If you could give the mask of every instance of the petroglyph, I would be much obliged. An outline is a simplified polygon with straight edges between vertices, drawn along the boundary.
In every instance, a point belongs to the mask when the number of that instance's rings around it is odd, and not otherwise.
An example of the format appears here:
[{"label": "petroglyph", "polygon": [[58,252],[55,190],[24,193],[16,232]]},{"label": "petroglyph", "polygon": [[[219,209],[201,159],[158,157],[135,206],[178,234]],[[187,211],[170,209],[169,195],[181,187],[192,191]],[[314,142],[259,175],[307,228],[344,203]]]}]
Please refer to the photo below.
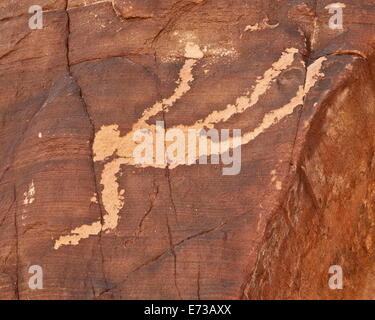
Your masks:
[{"label": "petroglyph", "polygon": [[34,182],[32,181],[28,188],[28,191],[24,193],[24,197],[23,204],[25,205],[32,204],[34,202],[35,198],[35,189]]},{"label": "petroglyph", "polygon": [[335,2],[337,3],[332,3],[326,6],[325,9],[336,8],[346,8],[346,4],[339,2]]},{"label": "petroglyph", "polygon": [[277,174],[276,170],[272,170],[271,173],[271,181],[275,186],[275,187],[277,190],[281,190],[282,188],[282,182],[278,180],[277,179]]},{"label": "petroglyph", "polygon": [[[191,85],[194,80],[193,69],[204,54],[198,46],[192,43],[187,43],[185,50],[185,62],[179,73],[179,79],[176,88],[171,96],[160,101],[145,110],[140,118],[133,126],[131,131],[121,137],[118,125],[103,126],[96,134],[93,146],[94,161],[105,161],[114,154],[116,158],[104,164],[100,182],[103,187],[100,197],[106,213],[103,217],[103,223],[99,220],[89,225],[83,225],[71,231],[69,235],[62,235],[55,243],[54,248],[57,249],[64,245],[77,245],[80,240],[87,238],[91,235],[96,235],[103,231],[109,232],[117,227],[120,218],[119,214],[125,203],[125,190],[121,189],[116,177],[121,171],[121,165],[143,167],[166,168],[167,164],[165,154],[151,164],[146,163],[141,165],[134,163],[133,151],[137,144],[133,139],[137,130],[145,130],[154,136],[157,130],[156,125],[147,123],[152,117],[162,112],[167,113],[173,105],[185,95],[191,89]],[[258,103],[281,73],[289,68],[294,62],[299,49],[289,48],[283,52],[278,60],[274,62],[245,94],[237,98],[234,104],[229,104],[222,109],[214,111],[204,118],[198,120],[190,126],[178,125],[169,129],[179,129],[187,132],[192,129],[196,130],[215,127],[215,124],[226,121],[237,114],[241,114]],[[228,137],[224,147],[215,145],[216,141],[211,141],[210,147],[207,151],[207,155],[212,155],[212,150],[219,150],[220,154],[248,143],[289,115],[293,113],[298,106],[303,104],[305,96],[323,75],[321,71],[322,65],[326,58],[322,57],[309,66],[307,69],[305,85],[300,85],[295,95],[287,104],[264,115],[263,119],[254,130],[244,133],[240,140]],[[192,165],[198,158],[194,158],[184,165]],[[176,168],[179,164],[168,166],[171,170]],[[281,188],[281,184],[277,183],[277,188]]]},{"label": "petroglyph", "polygon": [[257,23],[253,25],[247,25],[244,30],[245,32],[248,31],[252,32],[255,31],[259,31],[267,29],[274,29],[278,27],[279,25],[279,23],[273,25],[269,24],[269,19],[265,18],[261,23]]}]

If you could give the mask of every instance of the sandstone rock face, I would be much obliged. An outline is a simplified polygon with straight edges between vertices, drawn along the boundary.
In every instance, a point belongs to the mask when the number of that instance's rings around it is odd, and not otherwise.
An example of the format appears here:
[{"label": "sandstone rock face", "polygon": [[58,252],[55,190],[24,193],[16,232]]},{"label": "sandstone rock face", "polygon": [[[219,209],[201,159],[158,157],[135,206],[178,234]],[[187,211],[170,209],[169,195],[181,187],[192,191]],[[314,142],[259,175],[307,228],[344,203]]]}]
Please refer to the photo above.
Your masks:
[{"label": "sandstone rock face", "polygon": [[[22,0],[3,0],[0,8],[0,299],[375,299],[374,243],[375,239],[375,58],[375,0],[339,2],[304,0],[255,1],[233,0]],[[192,162],[178,163],[164,157],[172,141],[155,141],[159,131],[163,138],[171,129],[188,135],[189,130],[230,129],[229,146],[220,145],[218,162],[213,143],[203,154],[208,156],[206,165],[185,142],[183,154]],[[152,162],[140,164],[135,161],[134,151],[140,144],[133,139],[140,132],[152,137]],[[335,290],[329,286],[329,268],[335,265],[343,270],[343,288]],[[240,171],[224,175],[229,166],[223,155],[241,150]],[[37,265],[43,270],[43,289],[30,289],[30,266]],[[43,25],[41,29],[30,29],[31,5],[43,7]],[[339,12],[343,12],[342,28],[331,28],[331,17]],[[234,138],[234,129],[241,130],[241,142]],[[162,161],[157,161],[157,147],[161,148]]]}]

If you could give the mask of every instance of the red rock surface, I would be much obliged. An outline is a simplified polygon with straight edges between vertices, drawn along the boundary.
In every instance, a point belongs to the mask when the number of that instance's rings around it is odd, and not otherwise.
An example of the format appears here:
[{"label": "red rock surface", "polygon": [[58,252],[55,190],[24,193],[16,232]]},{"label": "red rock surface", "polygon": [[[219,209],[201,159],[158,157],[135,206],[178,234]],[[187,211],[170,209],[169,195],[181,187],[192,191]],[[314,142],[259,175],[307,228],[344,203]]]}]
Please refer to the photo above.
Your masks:
[{"label": "red rock surface", "polygon": [[[345,1],[343,30],[333,30],[327,25],[331,15],[326,8],[330,1],[162,0],[115,0],[111,1],[77,0],[37,0],[44,11],[43,30],[30,30],[28,9],[35,1],[3,0],[0,7],[0,299],[362,299],[375,299],[374,231],[375,189],[375,78],[375,0]],[[242,129],[242,166],[239,175],[222,175],[223,164],[164,166],[138,166],[130,159],[135,146],[131,137],[137,128],[155,129],[155,121],[163,120],[168,128]],[[341,265],[344,273],[344,289],[331,291],[328,284],[330,265]],[[28,286],[30,265],[40,265],[43,270],[43,290],[31,290]]]}]

